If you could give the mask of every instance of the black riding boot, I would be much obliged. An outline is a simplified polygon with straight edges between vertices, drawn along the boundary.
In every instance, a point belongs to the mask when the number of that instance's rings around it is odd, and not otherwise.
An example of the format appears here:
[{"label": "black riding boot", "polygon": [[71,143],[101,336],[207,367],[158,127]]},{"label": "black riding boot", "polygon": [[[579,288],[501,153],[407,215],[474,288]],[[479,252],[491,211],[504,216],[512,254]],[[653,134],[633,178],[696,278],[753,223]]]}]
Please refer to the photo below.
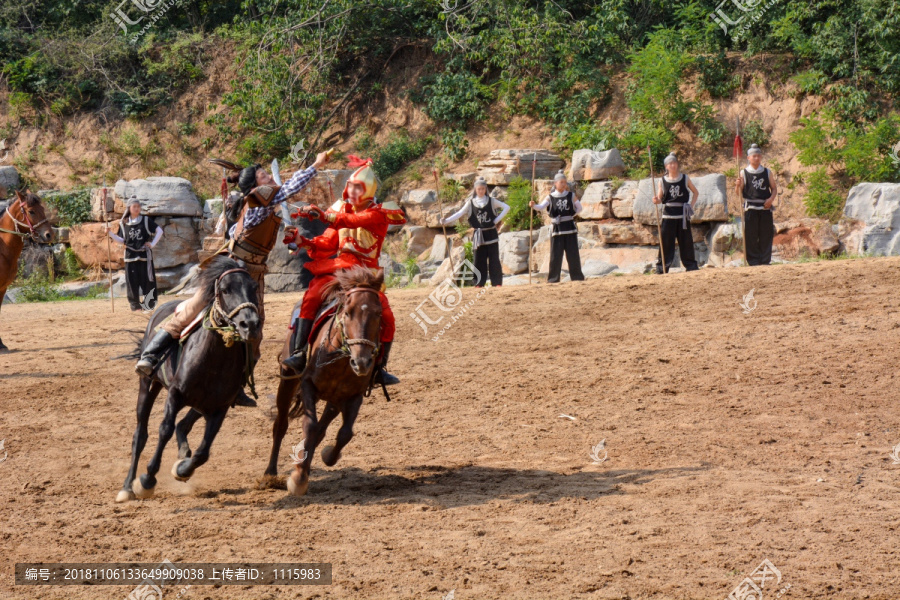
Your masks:
[{"label": "black riding boot", "polygon": [[150,377],[153,371],[160,361],[164,352],[177,340],[164,330],[159,330],[144,349],[140,358],[136,366],[136,371],[141,374]]},{"label": "black riding boot", "polygon": [[399,384],[400,382],[399,378],[387,372],[386,367],[389,357],[391,346],[393,342],[385,342],[383,345],[383,354],[375,379],[376,384],[388,386],[391,385]]},{"label": "black riding boot", "polygon": [[307,344],[313,325],[313,319],[298,318],[295,321],[293,334],[291,338],[291,355],[280,363],[284,368],[290,371],[295,375],[301,374],[304,370],[306,366],[306,350]]}]

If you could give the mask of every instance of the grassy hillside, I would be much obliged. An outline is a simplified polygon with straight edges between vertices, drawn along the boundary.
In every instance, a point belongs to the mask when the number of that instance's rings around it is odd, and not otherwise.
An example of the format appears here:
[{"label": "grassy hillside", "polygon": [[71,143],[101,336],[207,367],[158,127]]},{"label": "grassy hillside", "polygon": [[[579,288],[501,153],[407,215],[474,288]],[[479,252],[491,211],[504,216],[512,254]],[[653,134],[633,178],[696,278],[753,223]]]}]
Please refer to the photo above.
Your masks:
[{"label": "grassy hillside", "polygon": [[878,0],[757,4],[745,14],[731,4],[718,13],[714,2],[549,1],[535,2],[493,0],[404,2],[397,0],[359,0],[224,2],[133,0],[129,2],[10,0],[0,8],[0,85],[6,101],[0,111],[0,137],[14,143],[13,161],[39,186],[66,187],[143,174],[164,173],[203,179],[208,173],[202,159],[214,153],[245,161],[287,157],[300,142],[313,151],[334,145],[374,155],[381,175],[395,186],[414,185],[432,167],[470,166],[488,146],[539,144],[565,151],[582,147],[618,146],[633,176],[643,174],[645,147],[651,145],[657,166],[670,149],[690,156],[697,168],[726,168],[736,117],[743,119],[747,141],[768,146],[791,183],[803,189],[802,210],[827,217],[836,213],[849,186],[861,180],[898,181],[900,165],[890,153],[900,138],[900,122],[894,104],[900,81],[900,14],[894,1]]}]

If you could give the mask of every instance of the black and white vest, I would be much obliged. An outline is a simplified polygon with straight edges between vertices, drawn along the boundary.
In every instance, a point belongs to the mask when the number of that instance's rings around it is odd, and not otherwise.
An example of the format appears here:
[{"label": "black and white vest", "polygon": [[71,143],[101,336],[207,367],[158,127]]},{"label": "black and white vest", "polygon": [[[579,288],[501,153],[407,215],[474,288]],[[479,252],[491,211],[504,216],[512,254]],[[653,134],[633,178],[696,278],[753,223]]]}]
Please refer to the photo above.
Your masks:
[{"label": "black and white vest", "polygon": [[559,197],[555,196],[551,193],[549,196],[549,206],[548,211],[553,225],[552,230],[552,235],[558,235],[571,234],[577,232],[577,227],[574,219],[576,215],[576,209],[574,203],[574,193],[570,191],[564,195]]},{"label": "black and white vest", "polygon": [[753,173],[745,168],[743,172],[744,178],[744,183],[743,196],[748,206],[762,207],[772,194],[771,185],[768,168],[763,168],[762,172],[758,173]]},{"label": "black and white vest", "polygon": [[[687,185],[687,176],[683,172],[677,181],[669,182],[664,176],[662,181],[663,187],[663,202],[665,205],[663,208],[663,215],[674,217],[680,217],[684,212],[684,204],[691,201],[691,192]],[[680,204],[683,206],[671,206],[674,205]]]},{"label": "black and white vest", "polygon": [[471,227],[481,230],[482,240],[482,245],[496,242],[500,239],[494,223],[496,216],[493,206],[493,199],[489,198],[485,206],[481,208],[475,205],[474,198],[470,200],[471,206],[471,210],[468,222]]},{"label": "black and white vest", "polygon": [[119,236],[123,238],[125,246],[125,254],[124,258],[125,262],[147,261],[147,251],[145,244],[152,242],[158,227],[155,221],[146,215],[142,215],[136,223],[131,223],[128,218],[120,222],[120,227]]}]

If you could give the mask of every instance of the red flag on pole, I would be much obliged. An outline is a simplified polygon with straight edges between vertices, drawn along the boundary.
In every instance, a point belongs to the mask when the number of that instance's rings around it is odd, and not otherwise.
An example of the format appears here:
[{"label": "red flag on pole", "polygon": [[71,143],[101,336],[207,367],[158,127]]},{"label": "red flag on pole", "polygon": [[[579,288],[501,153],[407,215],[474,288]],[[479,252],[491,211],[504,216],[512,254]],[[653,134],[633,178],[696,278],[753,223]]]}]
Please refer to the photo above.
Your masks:
[{"label": "red flag on pole", "polygon": [[736,135],[734,143],[734,158],[739,161],[743,156],[743,141],[740,134],[740,124],[739,117],[736,121],[737,126],[736,131]]}]

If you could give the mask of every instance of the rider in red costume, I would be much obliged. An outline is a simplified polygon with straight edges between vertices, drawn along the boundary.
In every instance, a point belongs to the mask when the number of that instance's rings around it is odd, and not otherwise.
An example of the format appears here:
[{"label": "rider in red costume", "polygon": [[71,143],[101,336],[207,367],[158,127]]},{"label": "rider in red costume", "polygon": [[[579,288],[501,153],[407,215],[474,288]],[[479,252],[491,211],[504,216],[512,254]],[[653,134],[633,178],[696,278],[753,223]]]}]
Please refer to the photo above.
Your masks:
[{"label": "rider in red costume", "polygon": [[[300,236],[296,228],[287,228],[284,242],[306,249],[311,261],[304,266],[315,275],[304,295],[299,316],[293,324],[294,334],[291,341],[292,354],[281,363],[284,367],[296,374],[302,373],[306,365],[306,348],[315,317],[323,301],[322,292],[325,285],[334,279],[337,271],[358,266],[370,269],[376,273],[380,270],[379,259],[389,226],[405,224],[405,218],[401,209],[384,206],[375,202],[377,183],[371,160],[361,160],[351,156],[350,168],[359,167],[348,180],[343,193],[343,199],[326,212],[315,206],[306,207],[296,214],[323,221],[330,227],[323,235],[310,239]],[[383,309],[381,339],[383,350],[375,382],[391,386],[400,381],[385,370],[395,331],[395,319],[383,290],[380,296]]]}]

